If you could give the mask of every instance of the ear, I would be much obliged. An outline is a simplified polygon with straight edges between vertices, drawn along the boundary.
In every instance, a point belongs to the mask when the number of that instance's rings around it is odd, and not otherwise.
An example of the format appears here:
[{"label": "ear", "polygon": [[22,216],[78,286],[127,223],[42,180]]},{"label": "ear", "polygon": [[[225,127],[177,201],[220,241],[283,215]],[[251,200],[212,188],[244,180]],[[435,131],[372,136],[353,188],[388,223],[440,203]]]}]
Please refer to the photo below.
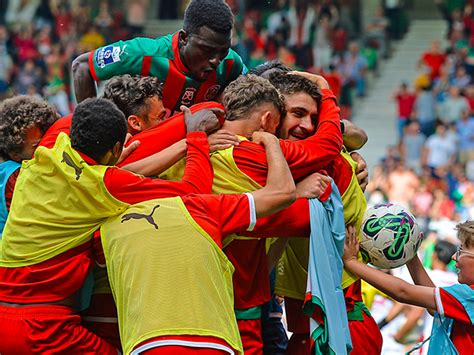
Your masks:
[{"label": "ear", "polygon": [[269,111],[264,111],[260,118],[260,128],[264,130],[265,131],[267,131],[269,127],[270,124],[271,126],[271,112]]},{"label": "ear", "polygon": [[[137,132],[141,132],[142,129],[141,124],[142,124],[141,120],[138,116],[134,115],[130,115],[129,117],[128,115],[127,121],[129,126],[132,130],[133,131]],[[133,133],[132,131],[131,133]]]},{"label": "ear", "polygon": [[186,31],[182,29],[181,29],[178,34],[178,40],[180,45],[185,46],[188,42],[189,37]]},{"label": "ear", "polygon": [[119,142],[116,142],[113,147],[111,151],[113,156],[118,159],[120,156],[122,152],[123,148],[123,143]]}]

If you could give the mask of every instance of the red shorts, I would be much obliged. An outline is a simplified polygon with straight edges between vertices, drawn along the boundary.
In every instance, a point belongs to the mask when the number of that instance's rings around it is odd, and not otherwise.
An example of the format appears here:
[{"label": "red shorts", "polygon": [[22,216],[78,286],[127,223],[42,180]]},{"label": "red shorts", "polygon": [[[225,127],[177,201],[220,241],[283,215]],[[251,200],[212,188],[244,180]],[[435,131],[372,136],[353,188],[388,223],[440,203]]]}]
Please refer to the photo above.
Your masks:
[{"label": "red shorts", "polygon": [[89,308],[81,313],[82,322],[83,326],[111,344],[116,348],[121,349],[116,306],[111,292],[106,294],[93,294]]},{"label": "red shorts", "polygon": [[353,350],[351,351],[351,355],[373,355],[381,353],[383,341],[382,335],[374,319],[363,311],[362,313],[364,318],[363,321],[359,321],[355,320],[349,321],[349,326],[352,342]]},{"label": "red shorts", "polygon": [[252,320],[237,320],[239,330],[241,337],[242,342],[245,355],[262,355],[263,351],[262,327],[260,319],[256,319]]},{"label": "red shorts", "polygon": [[[220,355],[229,354],[235,351],[226,342],[219,338],[204,336],[163,336],[161,337],[157,337],[144,341],[134,348],[134,351],[138,350],[140,354],[152,355],[150,354],[168,355],[182,354],[189,355]],[[205,343],[209,344],[212,343],[215,348],[206,347]],[[175,345],[171,343],[182,342],[184,345]],[[165,342],[170,342],[171,344],[164,345]],[[185,345],[187,342],[188,346]]]},{"label": "red shorts", "polygon": [[308,338],[310,330],[309,325],[310,320],[309,316],[304,313],[303,310],[304,301],[288,297],[285,297],[285,307],[287,319],[288,329],[290,332],[300,334],[308,334]]},{"label": "red shorts", "polygon": [[0,353],[4,355],[29,354],[33,353],[42,354],[117,354],[117,349],[93,333],[82,327],[80,316],[74,314],[71,308],[63,306],[34,306],[16,307],[0,306]]}]

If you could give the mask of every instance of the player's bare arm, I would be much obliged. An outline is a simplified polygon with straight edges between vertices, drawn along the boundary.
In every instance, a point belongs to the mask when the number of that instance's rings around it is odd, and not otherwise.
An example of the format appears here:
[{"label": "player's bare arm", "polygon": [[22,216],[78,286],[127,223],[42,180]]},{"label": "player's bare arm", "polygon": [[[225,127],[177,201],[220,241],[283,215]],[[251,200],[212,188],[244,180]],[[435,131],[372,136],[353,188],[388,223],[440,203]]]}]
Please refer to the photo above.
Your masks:
[{"label": "player's bare arm", "polygon": [[290,205],[296,200],[296,189],[294,181],[285,158],[282,153],[279,141],[273,134],[258,131],[253,133],[252,140],[257,143],[261,144],[265,147],[268,166],[267,182],[265,187],[252,193],[255,203],[257,217],[262,217],[278,211]]},{"label": "player's bare arm", "polygon": [[72,72],[76,99],[78,103],[90,97],[96,97],[97,93],[96,86],[89,69],[88,59],[89,53],[84,53],[79,56],[73,61],[72,66]]},{"label": "player's bare arm", "polygon": [[352,151],[360,149],[365,145],[368,140],[368,136],[366,132],[361,128],[357,126],[351,122],[345,119],[341,120],[341,122],[344,127],[343,134],[343,142],[348,151]]},{"label": "player's bare arm", "polygon": [[379,270],[368,266],[357,260],[357,254],[359,250],[359,244],[356,235],[355,227],[349,225],[346,231],[346,237],[343,258],[345,269],[358,276],[397,301],[414,305],[426,308],[430,311],[436,310],[436,304],[434,292],[435,288],[431,287],[412,285],[396,277],[386,274]]}]

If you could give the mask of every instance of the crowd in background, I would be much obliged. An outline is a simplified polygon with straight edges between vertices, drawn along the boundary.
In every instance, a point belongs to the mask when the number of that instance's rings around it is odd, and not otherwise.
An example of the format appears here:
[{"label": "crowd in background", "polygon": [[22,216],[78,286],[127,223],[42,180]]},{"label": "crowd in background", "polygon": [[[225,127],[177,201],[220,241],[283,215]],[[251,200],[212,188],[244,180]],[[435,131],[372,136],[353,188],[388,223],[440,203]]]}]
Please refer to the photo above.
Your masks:
[{"label": "crowd in background", "polygon": [[112,7],[107,0],[98,1],[96,9],[83,1],[45,0],[8,0],[0,11],[0,99],[16,94],[40,95],[56,106],[61,116],[72,112],[74,102],[72,98],[70,71],[72,60],[78,55],[109,43],[141,34],[145,23],[149,0],[128,0],[124,3],[126,11],[121,11],[119,7]]},{"label": "crowd in background", "polygon": [[261,9],[248,9],[243,16],[236,16],[237,21],[233,47],[242,57],[248,67],[252,68],[268,60],[277,59],[287,65],[299,69],[324,75],[338,98],[344,118],[350,118],[355,97],[363,98],[366,94],[370,74],[377,75],[380,65],[380,61],[389,57],[391,53],[391,42],[402,38],[408,29],[407,11],[401,1],[385,2],[385,6],[379,5],[363,29],[357,20],[353,1],[322,0],[318,1],[292,0],[277,0],[273,6],[266,6]]},{"label": "crowd in background", "polygon": [[[390,201],[407,207],[413,212],[425,235],[425,241],[420,249],[424,256],[425,265],[432,268],[431,275],[441,286],[458,282],[448,257],[440,269],[432,266],[434,246],[449,242],[456,243],[454,227],[458,222],[473,218],[474,214],[474,10],[472,1],[447,1],[437,0],[436,4],[447,24],[445,38],[441,34],[438,42],[428,43],[425,52],[420,56],[418,66],[419,74],[413,82],[404,81],[394,90],[393,99],[397,107],[398,145],[389,147],[385,157],[380,164],[373,168],[367,192],[369,205]],[[394,353],[402,351],[400,343],[408,344],[406,350],[423,337],[422,321],[427,315],[417,307],[396,307],[405,317],[399,317],[396,325],[384,332],[384,349],[391,347]]]},{"label": "crowd in background", "polygon": [[[233,47],[242,57],[246,65],[251,68],[268,60],[277,59],[295,68],[324,74],[340,101],[344,117],[350,117],[355,97],[366,96],[368,76],[377,72],[381,60],[391,55],[391,41],[400,39],[408,28],[407,12],[400,2],[379,7],[365,26],[361,28],[359,19],[355,14],[356,5],[354,1],[322,0],[274,0],[262,5],[257,2],[249,2],[248,6],[242,8],[242,1],[228,0],[235,14],[236,21],[233,42]],[[128,0],[120,2],[122,6],[115,6],[113,1],[102,0],[93,4],[83,0],[9,0],[1,3],[0,20],[0,99],[15,94],[27,94],[43,96],[56,106],[62,116],[72,111],[74,102],[71,90],[70,72],[71,62],[77,55],[115,41],[141,35],[148,15],[150,0]]]}]

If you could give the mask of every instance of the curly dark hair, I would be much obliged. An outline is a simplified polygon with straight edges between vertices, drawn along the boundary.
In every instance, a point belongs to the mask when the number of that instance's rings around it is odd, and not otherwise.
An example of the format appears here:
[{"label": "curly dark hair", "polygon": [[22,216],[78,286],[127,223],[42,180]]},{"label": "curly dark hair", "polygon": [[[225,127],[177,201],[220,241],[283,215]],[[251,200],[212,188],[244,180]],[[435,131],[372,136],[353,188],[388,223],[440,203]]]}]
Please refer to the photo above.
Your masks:
[{"label": "curly dark hair", "polygon": [[51,125],[57,120],[58,116],[56,110],[47,102],[33,96],[17,96],[12,98],[7,99],[0,103],[0,156],[5,160],[11,159],[10,154],[21,152],[25,143],[25,133],[26,129],[35,126],[39,128],[43,135]]},{"label": "curly dark hair", "polygon": [[267,79],[251,74],[239,77],[228,85],[224,91],[223,98],[223,103],[227,111],[226,120],[230,121],[242,119],[246,119],[252,110],[258,105],[262,103],[271,103],[277,108],[282,118],[286,115],[285,105],[283,97]]},{"label": "curly dark hair", "polygon": [[116,76],[109,80],[104,89],[103,98],[110,100],[116,104],[119,109],[123,112],[126,118],[133,114],[141,117],[146,121],[147,119],[146,115],[149,110],[147,99],[157,96],[160,99],[162,99],[162,83],[155,77],[142,77],[125,74],[126,75]]},{"label": "curly dark hair", "polygon": [[127,122],[124,115],[112,101],[100,98],[89,98],[80,103],[74,111],[72,121],[70,134],[72,147],[77,150],[87,155],[96,161],[100,161],[107,152],[118,142],[124,143],[127,131]]},{"label": "curly dark hair", "polygon": [[319,109],[322,99],[322,95],[320,90],[318,86],[310,80],[303,77],[299,75],[294,74],[282,73],[275,72],[270,75],[269,80],[278,90],[281,94],[286,95],[290,95],[303,92],[310,95],[316,102]]},{"label": "curly dark hair", "polygon": [[202,27],[207,27],[212,30],[219,33],[230,34],[234,21],[232,12],[228,4],[221,0],[192,0],[186,9],[184,17],[183,29],[189,34],[195,33]]},{"label": "curly dark hair", "polygon": [[267,79],[269,78],[271,74],[276,73],[286,73],[292,71],[292,69],[281,62],[282,61],[276,60],[271,60],[259,65],[254,68],[252,68],[249,72],[256,75],[261,76]]}]

